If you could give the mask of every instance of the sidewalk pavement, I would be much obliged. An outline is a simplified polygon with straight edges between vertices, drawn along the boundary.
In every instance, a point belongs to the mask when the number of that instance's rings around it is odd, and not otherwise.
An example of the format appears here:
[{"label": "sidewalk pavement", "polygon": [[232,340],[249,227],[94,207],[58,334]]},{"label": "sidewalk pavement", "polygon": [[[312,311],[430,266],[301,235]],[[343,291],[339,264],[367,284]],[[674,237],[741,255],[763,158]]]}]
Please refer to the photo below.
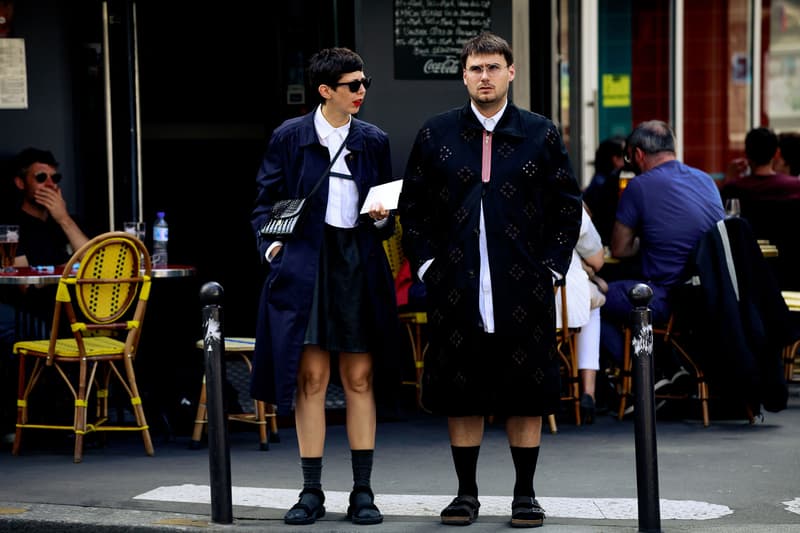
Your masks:
[{"label": "sidewalk pavement", "polygon": [[[286,526],[281,519],[302,484],[294,429],[281,428],[280,442],[271,444],[269,452],[259,450],[257,436],[250,425],[231,425],[230,448],[233,495],[233,524],[218,524],[211,521],[208,449],[190,450],[188,435],[167,440],[155,436],[156,457],[146,457],[139,434],[111,434],[105,447],[87,447],[82,464],[73,464],[71,442],[63,436],[31,439],[20,457],[12,457],[7,447],[0,451],[0,531],[129,532],[178,531],[216,532],[245,531],[406,532],[453,531],[439,522],[441,503],[451,500],[456,485],[444,419],[411,412],[404,419],[379,423],[373,478],[376,501],[385,514],[384,524],[360,527],[345,520],[346,497],[352,483],[346,433],[342,424],[329,426],[322,481],[328,498],[326,516],[310,526]],[[712,426],[703,429],[696,403],[688,419],[659,419],[657,426],[661,531],[734,532],[800,532],[800,386],[792,384],[789,409],[769,414],[752,426],[742,419],[716,420],[712,404]],[[600,416],[594,425],[578,427],[563,419],[555,436],[545,431],[536,477],[537,496],[548,514],[544,527],[551,532],[631,532],[639,530],[633,420],[618,421],[610,416]],[[478,465],[481,515],[468,531],[508,531],[514,471],[502,426],[488,425]]]}]

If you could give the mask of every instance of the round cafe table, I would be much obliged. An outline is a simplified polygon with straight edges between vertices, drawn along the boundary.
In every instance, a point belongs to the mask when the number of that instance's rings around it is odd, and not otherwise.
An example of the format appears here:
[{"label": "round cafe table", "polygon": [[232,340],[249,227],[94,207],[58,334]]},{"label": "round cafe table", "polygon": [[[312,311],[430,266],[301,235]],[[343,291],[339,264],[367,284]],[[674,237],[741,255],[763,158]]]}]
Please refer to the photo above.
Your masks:
[{"label": "round cafe table", "polygon": [[[26,267],[22,268],[17,268],[15,272],[0,272],[0,285],[46,285],[57,284],[59,279],[62,277],[63,269],[58,267],[50,269],[45,269],[41,267]],[[182,265],[169,265],[166,267],[160,267],[152,268],[151,273],[151,278],[156,279],[161,279],[182,278],[194,276],[196,272],[196,268],[192,266]]]}]

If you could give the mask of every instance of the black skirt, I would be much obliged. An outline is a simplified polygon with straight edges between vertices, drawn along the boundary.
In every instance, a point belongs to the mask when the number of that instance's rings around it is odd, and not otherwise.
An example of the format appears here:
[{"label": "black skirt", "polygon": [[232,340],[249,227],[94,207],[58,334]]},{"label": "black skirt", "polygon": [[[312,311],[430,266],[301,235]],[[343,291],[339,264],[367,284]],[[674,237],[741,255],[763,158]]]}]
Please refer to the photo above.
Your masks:
[{"label": "black skirt", "polygon": [[368,340],[369,322],[370,316],[366,295],[366,282],[356,238],[356,228],[338,228],[325,224],[319,264],[308,326],[305,335],[304,344],[313,344],[331,352],[348,352],[359,353],[371,351]]}]

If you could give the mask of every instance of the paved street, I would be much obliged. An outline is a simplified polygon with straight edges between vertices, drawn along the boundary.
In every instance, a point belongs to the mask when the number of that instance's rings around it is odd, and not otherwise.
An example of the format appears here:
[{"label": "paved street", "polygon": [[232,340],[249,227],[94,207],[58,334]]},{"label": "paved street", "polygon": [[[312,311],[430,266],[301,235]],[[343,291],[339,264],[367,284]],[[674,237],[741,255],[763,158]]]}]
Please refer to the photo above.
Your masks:
[{"label": "paved street", "polygon": [[[291,428],[280,429],[281,442],[272,444],[269,451],[260,451],[252,425],[234,425],[230,440],[234,525],[211,524],[208,449],[190,450],[188,435],[166,440],[155,436],[156,457],[146,457],[138,434],[112,434],[106,447],[86,449],[83,464],[73,464],[71,444],[61,433],[46,442],[31,443],[20,457],[12,457],[7,446],[0,453],[0,531],[227,531],[238,529],[257,531],[363,531],[344,519],[347,495],[352,483],[349,454],[343,425],[330,427],[323,472],[328,514],[314,526],[290,527],[281,522],[285,509],[295,501],[301,479],[295,434]],[[663,531],[800,531],[800,385],[791,385],[790,408],[779,413],[765,413],[764,419],[752,426],[743,420],[712,420],[711,428],[703,428],[699,418],[660,420],[657,427],[661,524]],[[547,512],[545,527],[552,531],[638,531],[633,421],[601,416],[595,425],[578,427],[561,420],[558,434],[545,433],[536,478],[537,495]],[[369,527],[370,532],[452,531],[437,520],[440,508],[451,499],[456,485],[444,420],[413,412],[399,421],[380,422],[373,480],[378,504],[386,516],[384,524]],[[488,426],[479,464],[481,515],[470,531],[507,531],[514,469],[502,427]]]}]

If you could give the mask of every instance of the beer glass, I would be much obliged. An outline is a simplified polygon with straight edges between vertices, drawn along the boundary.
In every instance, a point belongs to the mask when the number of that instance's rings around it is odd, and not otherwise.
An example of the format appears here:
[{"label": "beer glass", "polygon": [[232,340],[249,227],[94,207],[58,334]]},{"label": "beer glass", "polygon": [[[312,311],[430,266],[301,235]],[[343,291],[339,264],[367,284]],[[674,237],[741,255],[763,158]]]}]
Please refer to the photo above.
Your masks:
[{"label": "beer glass", "polygon": [[17,271],[13,266],[16,255],[16,252],[19,239],[19,225],[0,225],[0,256],[2,271],[11,273]]}]

